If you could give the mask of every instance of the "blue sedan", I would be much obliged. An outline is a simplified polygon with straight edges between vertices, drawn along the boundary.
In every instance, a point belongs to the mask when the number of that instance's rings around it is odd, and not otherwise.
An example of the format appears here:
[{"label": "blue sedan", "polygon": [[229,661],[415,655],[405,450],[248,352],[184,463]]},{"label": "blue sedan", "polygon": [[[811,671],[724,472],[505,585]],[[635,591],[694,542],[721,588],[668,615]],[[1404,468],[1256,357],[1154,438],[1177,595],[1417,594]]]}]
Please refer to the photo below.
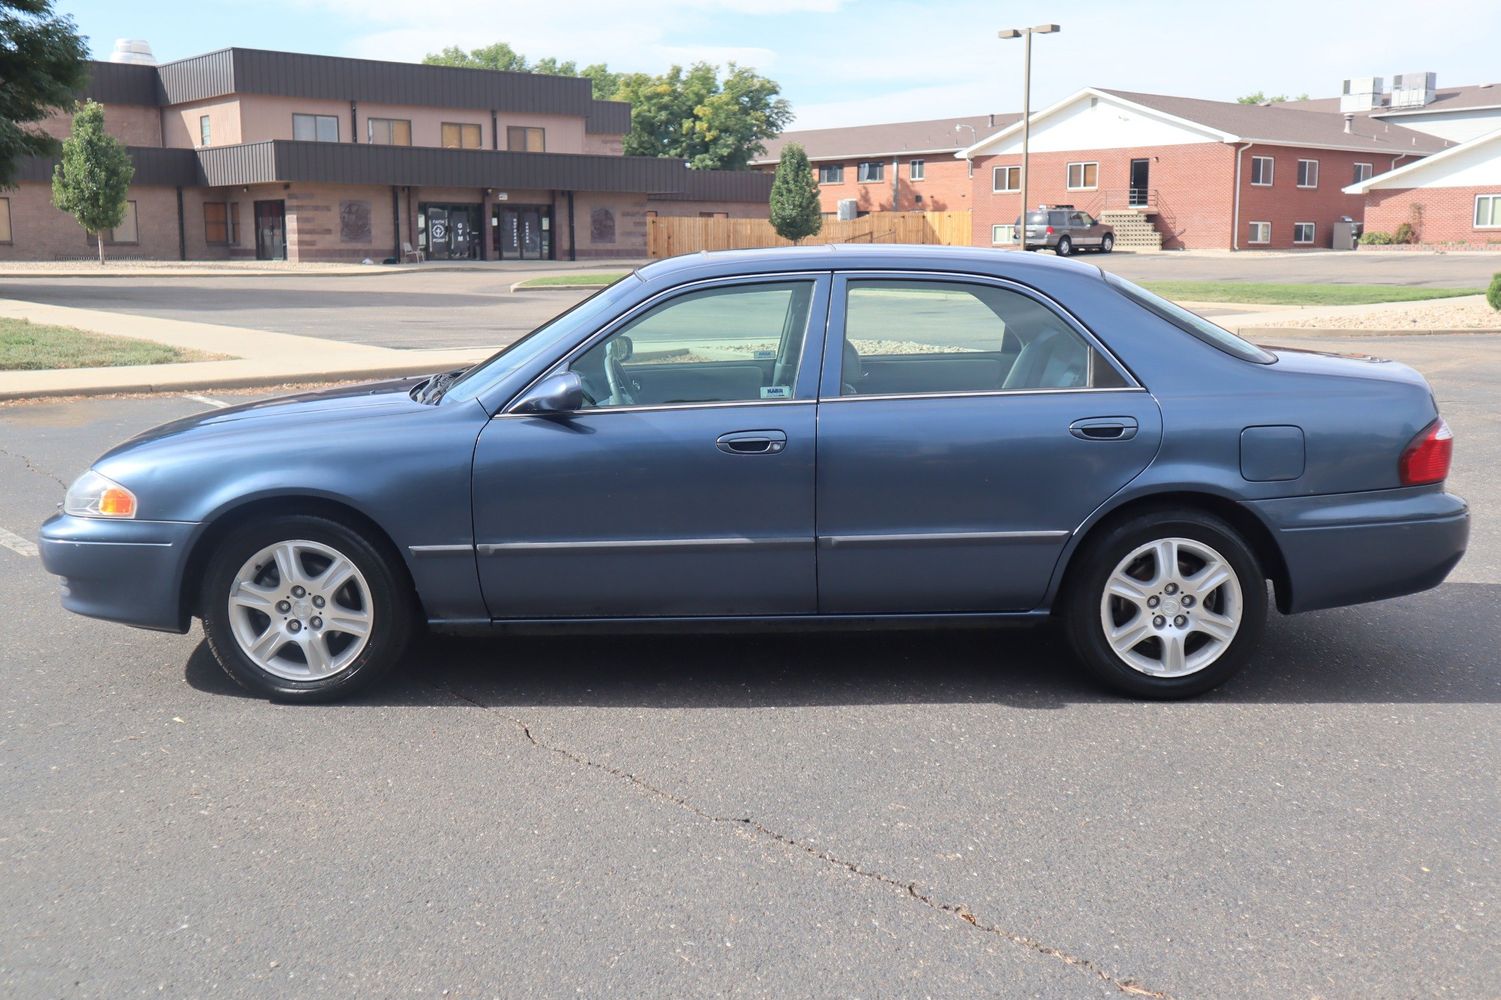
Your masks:
[{"label": "blue sedan", "polygon": [[163,425],[112,449],[74,484],[41,533],[41,553],[70,611],[140,627],[183,633],[198,616],[213,653],[234,681],[271,698],[306,702],[349,696],[395,666],[414,628],[500,634],[531,630],[928,626],[1061,619],[1082,664],[1106,686],[1136,697],[1185,697],[1215,687],[1248,661],[1263,629],[1270,595],[1284,614],[1388,598],[1437,586],[1463,556],[1470,526],[1466,503],[1444,490],[1453,440],[1425,380],[1410,368],[1370,357],[1260,348],[1128,282],[1086,264],[980,249],[844,246],[690,255],[642,267],[470,370],[255,402]]}]

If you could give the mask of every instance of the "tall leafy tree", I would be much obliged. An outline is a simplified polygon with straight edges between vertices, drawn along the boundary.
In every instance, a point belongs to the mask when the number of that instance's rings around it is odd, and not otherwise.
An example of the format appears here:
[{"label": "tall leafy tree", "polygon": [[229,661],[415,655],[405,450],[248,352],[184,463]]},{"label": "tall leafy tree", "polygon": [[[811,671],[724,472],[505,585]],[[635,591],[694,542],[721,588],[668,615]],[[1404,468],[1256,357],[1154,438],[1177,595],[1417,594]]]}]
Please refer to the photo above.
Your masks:
[{"label": "tall leafy tree", "polygon": [[17,160],[24,156],[45,156],[57,153],[57,141],[34,125],[59,109],[70,109],[87,78],[87,48],[70,17],[54,14],[52,0],[0,0],[0,188],[14,186]]},{"label": "tall leafy tree", "polygon": [[780,85],[749,68],[730,63],[722,81],[718,66],[701,62],[688,67],[674,66],[663,74],[615,73],[604,64],[584,66],[550,57],[533,62],[504,42],[467,51],[455,46],[426,56],[424,62],[432,64],[590,78],[595,99],[624,101],[632,104],[632,126],[622,145],[627,155],[683,158],[700,169],[742,169],[762,150],[763,141],[780,133],[793,118],[789,103],[780,96]]},{"label": "tall leafy tree", "polygon": [[809,236],[816,235],[822,228],[823,220],[817,183],[803,147],[796,143],[788,143],[781,151],[770,194],[770,221],[776,232],[784,238],[796,243]]},{"label": "tall leafy tree", "polygon": [[54,204],[61,210],[69,213],[88,231],[95,234],[100,264],[104,263],[104,232],[118,226],[123,220],[127,207],[128,188],[134,173],[134,167],[123,144],[105,132],[103,105],[89,101],[74,115],[71,133],[62,143],[61,159],[55,168],[52,183]]}]

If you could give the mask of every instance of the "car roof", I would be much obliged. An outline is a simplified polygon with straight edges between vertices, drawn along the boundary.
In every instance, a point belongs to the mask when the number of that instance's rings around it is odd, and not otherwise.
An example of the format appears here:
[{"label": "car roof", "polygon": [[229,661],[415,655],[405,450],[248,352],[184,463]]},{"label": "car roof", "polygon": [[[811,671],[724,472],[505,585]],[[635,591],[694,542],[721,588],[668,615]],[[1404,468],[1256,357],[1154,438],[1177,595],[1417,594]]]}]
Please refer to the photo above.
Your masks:
[{"label": "car roof", "polygon": [[637,275],[647,283],[675,283],[683,280],[803,270],[901,269],[966,271],[1027,280],[1033,278],[1044,280],[1048,274],[1088,274],[1099,278],[1101,272],[1096,266],[1082,262],[999,249],[953,246],[890,244],[827,244],[806,246],[722,251],[704,251],[656,261],[639,269]]}]

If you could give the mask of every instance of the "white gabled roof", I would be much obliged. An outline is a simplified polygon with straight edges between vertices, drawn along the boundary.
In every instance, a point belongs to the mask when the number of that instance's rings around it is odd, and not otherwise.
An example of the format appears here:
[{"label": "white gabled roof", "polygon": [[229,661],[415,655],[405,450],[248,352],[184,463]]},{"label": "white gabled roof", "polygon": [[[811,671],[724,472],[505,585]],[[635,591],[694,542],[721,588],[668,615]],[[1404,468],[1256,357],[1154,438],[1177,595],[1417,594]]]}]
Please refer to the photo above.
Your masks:
[{"label": "white gabled roof", "polygon": [[1362,195],[1373,189],[1392,186],[1392,181],[1402,181],[1396,186],[1405,187],[1421,186],[1412,182],[1414,174],[1423,174],[1437,170],[1442,172],[1446,164],[1469,159],[1472,154],[1490,145],[1495,144],[1496,173],[1501,176],[1501,129],[1494,131],[1435,153],[1382,174],[1378,174],[1342,189],[1345,194]]},{"label": "white gabled roof", "polygon": [[[1228,142],[1236,141],[1236,137],[1223,131],[1152,108],[1141,105],[1104,90],[1092,87],[1086,87],[1044,109],[1031,114],[1031,123],[1034,128],[1040,123],[1087,98],[1095,98],[1130,107],[1137,111],[1187,129],[1205,134],[1206,138]],[[1023,123],[1019,120],[1013,124],[955,153],[956,157],[969,159],[999,145],[1022,131]]]}]

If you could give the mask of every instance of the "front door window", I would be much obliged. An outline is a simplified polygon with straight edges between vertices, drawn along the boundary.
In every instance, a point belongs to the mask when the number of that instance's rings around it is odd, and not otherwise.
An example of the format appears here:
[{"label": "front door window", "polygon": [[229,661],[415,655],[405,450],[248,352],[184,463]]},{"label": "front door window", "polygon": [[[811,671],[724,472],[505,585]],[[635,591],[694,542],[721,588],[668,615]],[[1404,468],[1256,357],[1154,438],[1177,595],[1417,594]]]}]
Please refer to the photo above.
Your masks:
[{"label": "front door window", "polygon": [[478,234],[479,205],[428,204],[421,205],[419,216],[419,240],[430,259],[439,260],[473,259],[478,257],[479,239]]},{"label": "front door window", "polygon": [[551,209],[546,206],[497,206],[494,210],[495,251],[500,259],[552,259],[551,233]]},{"label": "front door window", "polygon": [[267,260],[286,259],[285,218],[285,202],[280,200],[273,201],[255,201],[254,206],[254,218],[256,237],[256,259]]},{"label": "front door window", "polygon": [[1132,207],[1147,206],[1150,202],[1149,179],[1150,159],[1133,159],[1130,166],[1130,185],[1128,203]]}]

